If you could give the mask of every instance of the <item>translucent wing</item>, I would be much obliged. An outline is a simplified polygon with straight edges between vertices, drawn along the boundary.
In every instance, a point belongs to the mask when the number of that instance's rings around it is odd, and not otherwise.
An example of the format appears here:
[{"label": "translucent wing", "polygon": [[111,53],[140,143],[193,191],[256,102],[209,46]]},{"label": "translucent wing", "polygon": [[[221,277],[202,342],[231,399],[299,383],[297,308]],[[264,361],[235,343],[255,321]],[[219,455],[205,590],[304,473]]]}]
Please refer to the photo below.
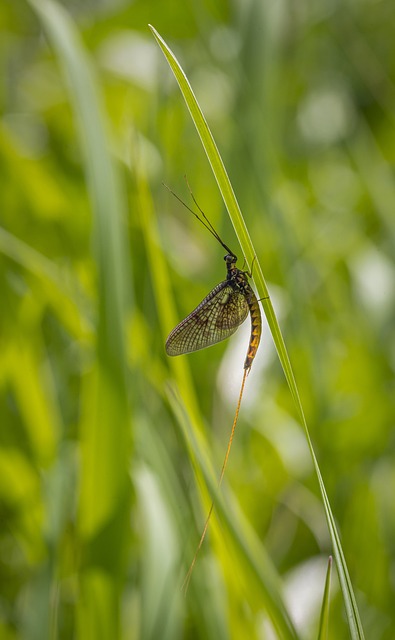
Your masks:
[{"label": "translucent wing", "polygon": [[173,356],[184,354],[202,349],[224,340],[234,333],[238,327],[247,317],[249,310],[248,303],[242,294],[229,285],[227,280],[217,285],[195,309],[180,323],[175,327],[168,337],[166,343],[166,351],[168,355]]}]

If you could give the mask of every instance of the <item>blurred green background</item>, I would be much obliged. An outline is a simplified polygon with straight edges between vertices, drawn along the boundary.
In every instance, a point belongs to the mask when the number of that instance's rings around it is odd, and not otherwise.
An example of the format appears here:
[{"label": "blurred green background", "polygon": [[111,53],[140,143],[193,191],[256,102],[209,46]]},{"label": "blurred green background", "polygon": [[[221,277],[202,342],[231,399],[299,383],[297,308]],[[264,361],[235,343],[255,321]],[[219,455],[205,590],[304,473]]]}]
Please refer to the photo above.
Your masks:
[{"label": "blurred green background", "polygon": [[[170,360],[163,351],[166,335],[225,275],[222,249],[162,186],[162,180],[188,201],[189,195],[183,177],[186,173],[198,201],[229,246],[241,255],[205,156],[178,87],[147,25],[152,23],[177,55],[199,99],[227,168],[261,263],[289,352],[317,456],[340,533],[366,636],[376,640],[394,638],[395,612],[395,6],[392,0],[343,1],[155,2],[154,0],[63,2],[88,53],[89,65],[104,97],[91,131],[85,127],[79,97],[89,94],[89,82],[76,91],[57,47],[60,42],[23,0],[3,2],[0,7],[0,638],[275,638],[285,636],[268,613],[268,597],[246,556],[253,557],[257,541],[262,545],[257,564],[267,555],[269,582],[278,571],[283,588],[285,606],[301,638],[316,638],[328,555],[332,553],[319,492],[302,429],[264,320],[263,339],[248,381],[241,416],[223,488],[221,515],[214,518],[185,599],[179,589],[197,543],[209,503],[184,434],[193,426],[205,461],[218,475],[232,422],[249,335],[248,321],[228,342],[192,355]],[[334,570],[331,593],[329,639],[349,638],[344,605]],[[222,507],[239,533],[239,543],[231,532]],[[95,161],[105,179],[95,183]]]}]

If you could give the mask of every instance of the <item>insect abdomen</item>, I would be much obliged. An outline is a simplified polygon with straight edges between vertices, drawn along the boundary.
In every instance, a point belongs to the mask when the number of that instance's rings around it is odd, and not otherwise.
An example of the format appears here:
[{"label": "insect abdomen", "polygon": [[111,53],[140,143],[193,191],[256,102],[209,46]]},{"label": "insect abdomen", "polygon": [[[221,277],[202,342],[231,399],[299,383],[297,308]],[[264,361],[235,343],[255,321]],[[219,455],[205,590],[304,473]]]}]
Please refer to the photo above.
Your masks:
[{"label": "insect abdomen", "polygon": [[260,342],[262,326],[261,315],[258,301],[253,291],[251,290],[246,298],[249,307],[251,320],[251,333],[249,347],[244,365],[244,369],[249,371],[256,354]]}]

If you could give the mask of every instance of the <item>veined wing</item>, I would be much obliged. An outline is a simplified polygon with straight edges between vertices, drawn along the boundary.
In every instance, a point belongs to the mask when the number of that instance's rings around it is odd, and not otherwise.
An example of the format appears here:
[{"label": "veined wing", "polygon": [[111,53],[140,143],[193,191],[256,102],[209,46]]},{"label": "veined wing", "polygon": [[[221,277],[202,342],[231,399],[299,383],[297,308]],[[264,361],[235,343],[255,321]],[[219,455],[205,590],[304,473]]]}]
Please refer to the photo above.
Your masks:
[{"label": "veined wing", "polygon": [[229,285],[228,281],[223,281],[215,287],[193,311],[173,329],[166,341],[166,351],[168,355],[174,356],[192,352],[208,347],[221,341],[231,336],[246,318],[249,312],[248,303],[242,294]]}]

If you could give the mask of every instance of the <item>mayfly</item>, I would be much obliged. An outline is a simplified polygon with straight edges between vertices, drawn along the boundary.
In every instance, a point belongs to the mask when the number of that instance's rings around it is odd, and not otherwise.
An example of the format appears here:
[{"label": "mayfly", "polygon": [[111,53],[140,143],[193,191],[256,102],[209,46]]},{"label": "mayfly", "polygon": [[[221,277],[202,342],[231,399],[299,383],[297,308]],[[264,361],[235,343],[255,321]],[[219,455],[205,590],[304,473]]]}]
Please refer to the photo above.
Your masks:
[{"label": "mayfly", "polygon": [[[212,290],[194,310],[172,330],[166,341],[166,351],[169,356],[175,356],[192,352],[211,346],[230,337],[245,320],[249,313],[251,321],[251,331],[248,349],[244,364],[244,370],[242,382],[230,436],[217,487],[221,485],[228,460],[237,422],[246,379],[250,370],[260,342],[262,322],[258,301],[249,283],[250,272],[241,270],[236,267],[237,257],[223,241],[195,199],[190,189],[191,196],[202,217],[185,204],[170,188],[169,190],[201,223],[211,233],[227,252],[224,258],[227,270],[226,279],[215,286]],[[189,582],[198,554],[203,543],[214,506],[214,500],[210,507],[198,546],[183,585],[184,590],[187,590]]]}]

